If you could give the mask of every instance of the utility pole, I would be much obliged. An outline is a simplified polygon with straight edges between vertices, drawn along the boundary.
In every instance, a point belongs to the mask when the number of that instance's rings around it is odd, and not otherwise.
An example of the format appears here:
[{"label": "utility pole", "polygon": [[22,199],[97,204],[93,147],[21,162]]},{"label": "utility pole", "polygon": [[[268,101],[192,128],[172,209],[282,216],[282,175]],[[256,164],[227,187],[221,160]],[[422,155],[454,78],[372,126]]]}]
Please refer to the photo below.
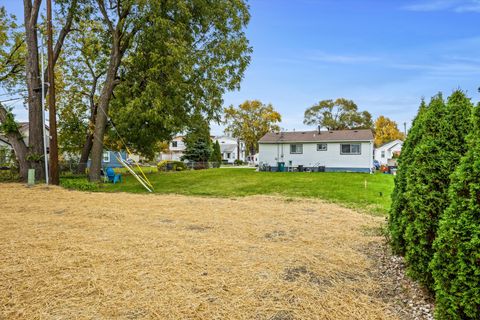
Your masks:
[{"label": "utility pole", "polygon": [[42,128],[44,144],[44,155],[45,175],[46,183],[48,186],[49,182],[48,158],[47,150],[48,134],[46,130],[45,113],[45,86],[44,75],[45,71],[44,64],[44,39],[42,34],[40,34],[41,46],[41,86],[42,104],[41,102],[42,108],[42,122],[43,128]]},{"label": "utility pole", "polygon": [[49,89],[48,93],[49,99],[48,98],[49,112],[49,121],[50,141],[49,148],[50,180],[52,184],[59,185],[58,160],[58,153],[57,130],[56,116],[55,95],[54,65],[53,58],[53,43],[52,20],[52,0],[47,0],[47,18],[48,58],[48,75]]},{"label": "utility pole", "polygon": [[407,135],[407,124],[408,123],[404,122],[404,132],[405,138]]}]

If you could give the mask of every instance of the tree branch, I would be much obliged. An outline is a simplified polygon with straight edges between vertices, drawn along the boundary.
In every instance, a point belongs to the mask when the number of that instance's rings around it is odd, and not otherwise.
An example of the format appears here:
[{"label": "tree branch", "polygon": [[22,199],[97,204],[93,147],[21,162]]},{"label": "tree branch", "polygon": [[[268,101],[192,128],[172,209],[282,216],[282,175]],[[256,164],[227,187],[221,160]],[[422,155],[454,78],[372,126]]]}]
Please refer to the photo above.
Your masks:
[{"label": "tree branch", "polygon": [[69,32],[72,31],[71,27],[73,22],[78,5],[78,0],[73,0],[68,11],[67,18],[64,26],[61,30],[58,37],[54,50],[54,56],[53,60],[55,65],[59,57],[65,39]]},{"label": "tree branch", "polygon": [[[35,0],[32,7],[31,5],[30,8],[31,9],[29,23],[31,26],[36,24],[36,20],[37,21],[40,8],[42,0]],[[30,0],[29,1],[30,3]]]},{"label": "tree branch", "polygon": [[111,21],[108,16],[108,14],[106,10],[104,1],[102,0],[97,0],[97,4],[99,5],[100,12],[101,12],[104,19],[107,24],[109,29],[112,34],[115,30]]},{"label": "tree branch", "polygon": [[[78,0],[73,0],[69,8],[67,16],[66,21],[60,32],[54,48],[53,59],[53,65],[55,66],[61,52],[66,36],[72,31],[71,27],[74,19],[78,4]],[[48,83],[48,63],[44,72],[44,79],[45,83]],[[45,88],[45,92],[48,92],[48,87],[46,84]]]}]

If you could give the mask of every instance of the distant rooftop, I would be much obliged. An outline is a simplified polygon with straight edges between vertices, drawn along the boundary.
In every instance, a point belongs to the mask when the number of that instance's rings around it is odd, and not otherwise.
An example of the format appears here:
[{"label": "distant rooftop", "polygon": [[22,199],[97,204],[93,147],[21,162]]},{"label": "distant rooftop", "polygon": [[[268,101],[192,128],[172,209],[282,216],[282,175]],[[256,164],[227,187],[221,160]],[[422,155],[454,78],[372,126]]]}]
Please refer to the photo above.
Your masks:
[{"label": "distant rooftop", "polygon": [[273,133],[275,132],[270,132],[263,136],[259,141],[259,143],[267,143],[290,142],[317,142],[340,141],[369,141],[374,139],[372,130],[368,129],[359,129],[357,130],[344,130],[322,131],[320,133],[317,131],[307,131],[285,132]]}]

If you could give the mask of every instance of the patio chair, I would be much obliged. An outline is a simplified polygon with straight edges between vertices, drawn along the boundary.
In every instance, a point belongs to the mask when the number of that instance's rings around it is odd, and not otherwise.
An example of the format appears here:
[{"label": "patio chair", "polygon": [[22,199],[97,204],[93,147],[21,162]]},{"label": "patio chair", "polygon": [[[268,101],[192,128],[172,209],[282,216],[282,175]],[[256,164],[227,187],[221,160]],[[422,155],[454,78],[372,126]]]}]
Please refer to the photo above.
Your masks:
[{"label": "patio chair", "polygon": [[109,167],[106,170],[106,175],[108,179],[108,182],[111,182],[115,184],[115,183],[120,182],[122,181],[122,177],[121,174],[115,174],[113,168]]}]

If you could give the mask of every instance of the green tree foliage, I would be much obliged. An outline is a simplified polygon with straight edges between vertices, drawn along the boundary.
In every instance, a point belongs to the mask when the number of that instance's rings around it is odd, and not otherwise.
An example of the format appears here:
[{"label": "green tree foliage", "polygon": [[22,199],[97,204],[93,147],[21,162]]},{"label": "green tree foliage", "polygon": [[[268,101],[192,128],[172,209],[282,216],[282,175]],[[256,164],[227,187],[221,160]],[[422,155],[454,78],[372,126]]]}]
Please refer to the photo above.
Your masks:
[{"label": "green tree foliage", "polygon": [[78,154],[89,144],[82,161],[86,161],[90,152],[95,113],[99,95],[99,89],[103,84],[108,58],[108,48],[106,47],[105,34],[101,24],[96,17],[88,12],[83,12],[83,17],[78,23],[75,29],[66,40],[64,46],[64,53],[57,69],[56,89],[57,93],[57,108],[59,115],[58,127],[59,131],[59,147],[61,151],[71,154]]},{"label": "green tree foliage", "polygon": [[405,193],[407,185],[407,180],[413,159],[413,151],[415,147],[419,142],[425,129],[423,119],[428,107],[424,101],[422,101],[417,114],[413,122],[402,148],[402,151],[398,160],[398,169],[397,174],[395,177],[395,186],[392,195],[392,202],[388,222],[388,226],[390,238],[390,243],[394,252],[400,254],[405,254],[405,242],[404,235],[406,226],[408,221],[406,210],[408,204],[406,200]]},{"label": "green tree foliage", "polygon": [[186,160],[198,162],[208,162],[212,153],[212,144],[210,134],[210,130],[208,121],[200,114],[198,112],[190,121],[190,125],[185,136],[183,140],[186,146],[185,153],[181,160]]},{"label": "green tree foliage", "polygon": [[258,100],[247,100],[236,108],[232,106],[230,106],[224,110],[225,126],[225,132],[230,133],[233,137],[241,139],[245,142],[247,150],[252,154],[258,153],[258,141],[267,133],[271,131],[280,131],[278,124],[281,120],[281,115],[274,108],[271,104],[267,105]]},{"label": "green tree foliage", "polygon": [[226,91],[238,89],[245,70],[249,63],[251,50],[248,44],[244,31],[250,17],[246,3],[240,0],[196,1],[179,0],[179,1],[149,1],[145,21],[134,42],[134,50],[128,52],[122,73],[121,82],[115,90],[115,98],[112,102],[111,116],[120,132],[137,152],[147,155],[152,154],[156,141],[167,140],[172,133],[184,130],[193,114],[200,112],[210,119],[218,120],[222,109],[223,95]]},{"label": "green tree foliage", "polygon": [[211,162],[220,163],[222,162],[222,157],[220,145],[218,141],[217,139],[213,147],[213,151],[211,155],[210,160]]},{"label": "green tree foliage", "polygon": [[423,118],[423,132],[420,140],[414,148],[406,183],[405,194],[407,205],[403,213],[407,222],[404,235],[405,243],[405,256],[408,266],[409,274],[431,289],[433,289],[433,280],[429,265],[433,257],[433,242],[436,236],[439,218],[448,205],[448,188],[450,184],[450,175],[467,149],[465,139],[471,127],[470,118],[472,107],[470,100],[460,91],[455,91],[448,99],[446,105],[440,93],[432,99]]},{"label": "green tree foliage", "polygon": [[404,134],[399,130],[396,122],[384,116],[379,116],[375,121],[374,127],[375,137],[375,145],[380,146],[391,141],[398,140],[396,139],[404,140],[405,138]]},{"label": "green tree foliage", "polygon": [[0,87],[7,89],[12,89],[17,85],[25,69],[25,47],[24,34],[20,31],[19,26],[15,23],[16,19],[14,16],[8,15],[4,7],[0,7]]},{"label": "green tree foliage", "polygon": [[304,124],[309,125],[318,125],[329,130],[361,129],[366,129],[373,128],[372,115],[367,111],[358,111],[358,106],[351,100],[341,98],[334,100],[323,100],[306,110],[304,116]]},{"label": "green tree foliage", "polygon": [[473,113],[473,121],[474,127],[468,138],[468,148],[452,178],[449,194],[450,204],[441,218],[437,237],[434,243],[435,254],[431,266],[435,282],[436,304],[435,312],[438,319],[450,319],[454,320],[469,319],[480,319],[480,106],[476,106]]}]

